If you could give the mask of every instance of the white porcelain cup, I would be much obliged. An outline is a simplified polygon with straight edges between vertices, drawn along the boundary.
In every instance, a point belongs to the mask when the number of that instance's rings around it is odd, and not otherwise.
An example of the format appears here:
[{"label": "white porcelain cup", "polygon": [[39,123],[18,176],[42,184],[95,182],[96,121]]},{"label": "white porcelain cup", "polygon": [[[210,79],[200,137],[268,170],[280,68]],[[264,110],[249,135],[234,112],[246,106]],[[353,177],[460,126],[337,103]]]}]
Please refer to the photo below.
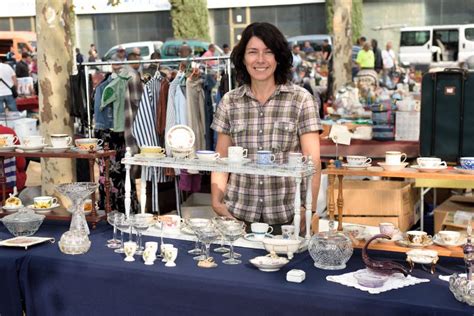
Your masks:
[{"label": "white porcelain cup", "polygon": [[445,244],[456,244],[459,239],[460,235],[460,232],[454,231],[450,231],[444,230],[446,231],[439,231],[438,234]]},{"label": "white porcelain cup", "polygon": [[145,265],[153,265],[155,260],[156,260],[156,255],[158,248],[158,243],[156,242],[146,242],[145,245],[145,249],[142,256],[143,260]]},{"label": "white porcelain cup", "polygon": [[49,196],[38,196],[40,197],[36,197],[33,199],[34,203],[34,207],[38,209],[43,209],[50,208],[55,204],[57,204],[57,198]]},{"label": "white porcelain cup", "polygon": [[21,143],[25,146],[29,147],[38,146],[44,145],[44,137],[35,135],[32,135],[28,136],[24,136],[22,139]]},{"label": "white porcelain cup", "polygon": [[162,226],[164,230],[165,231],[172,234],[178,234],[180,231],[181,224],[183,221],[181,217],[177,215],[166,215],[161,217],[161,219],[163,226]]},{"label": "white porcelain cup", "polygon": [[387,235],[391,237],[393,236],[397,229],[393,223],[385,222],[381,222],[383,223],[379,223],[379,230],[381,234],[383,234]]},{"label": "white porcelain cup", "polygon": [[166,258],[166,262],[165,266],[168,267],[174,267],[176,266],[175,261],[177,258],[178,252],[178,248],[174,247],[169,247],[164,249],[164,257]]},{"label": "white porcelain cup", "polygon": [[220,154],[214,151],[208,150],[198,150],[197,152],[196,150],[196,155],[199,160],[208,161],[213,161],[220,157]]},{"label": "white porcelain cup", "polygon": [[266,234],[269,233],[271,233],[273,231],[273,227],[266,223],[252,223],[251,226],[251,230],[254,235],[254,238],[260,240],[264,239]]},{"label": "white porcelain cup", "polygon": [[447,165],[445,161],[441,161],[441,159],[440,158],[430,157],[419,157],[418,159],[417,157],[417,162],[420,167],[427,168],[435,168],[441,166],[445,166]]},{"label": "white porcelain cup", "polygon": [[162,243],[160,247],[160,251],[162,258],[163,256],[162,262],[166,262],[167,260],[165,255],[165,251],[170,248],[171,248],[175,247],[171,244],[168,244]]},{"label": "white porcelain cup", "polygon": [[228,147],[228,160],[238,162],[243,160],[243,158],[246,158],[248,153],[248,150],[240,146],[232,146]]},{"label": "white porcelain cup", "polygon": [[51,143],[52,147],[63,148],[70,146],[72,142],[72,138],[66,134],[52,134],[50,135]]},{"label": "white porcelain cup", "polygon": [[349,155],[351,156],[347,156],[346,159],[349,165],[361,166],[362,165],[373,162],[371,161],[373,160],[370,157],[362,156]]},{"label": "white porcelain cup", "polygon": [[282,234],[283,239],[294,239],[295,229],[294,225],[283,225],[281,226]]},{"label": "white porcelain cup", "polygon": [[413,244],[423,244],[423,243],[428,237],[427,233],[422,231],[409,231],[405,233],[407,234],[408,240]]},{"label": "white porcelain cup", "polygon": [[389,165],[399,165],[404,162],[407,158],[407,157],[406,153],[402,153],[398,151],[387,151],[385,155],[385,163]]},{"label": "white porcelain cup", "polygon": [[293,166],[300,166],[306,162],[308,158],[301,153],[297,152],[290,152],[288,158],[288,165]]},{"label": "white porcelain cup", "polygon": [[0,134],[0,147],[12,147],[18,139],[18,137],[12,134]]},{"label": "white porcelain cup", "polygon": [[137,248],[137,243],[132,241],[128,241],[124,243],[124,252],[126,256],[123,260],[127,262],[131,262],[135,261],[134,257],[133,257],[136,252]]}]

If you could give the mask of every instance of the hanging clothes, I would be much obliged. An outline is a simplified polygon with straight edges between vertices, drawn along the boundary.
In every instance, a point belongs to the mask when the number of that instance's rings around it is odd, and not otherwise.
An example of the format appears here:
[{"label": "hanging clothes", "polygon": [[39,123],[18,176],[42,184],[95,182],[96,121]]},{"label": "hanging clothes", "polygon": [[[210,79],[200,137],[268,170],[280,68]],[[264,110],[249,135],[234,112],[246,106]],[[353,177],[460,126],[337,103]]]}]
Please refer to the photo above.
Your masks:
[{"label": "hanging clothes", "polygon": [[213,100],[212,95],[212,91],[216,84],[216,77],[214,73],[210,73],[205,76],[204,87],[203,85],[205,98],[204,102],[205,112],[205,141],[207,150],[214,150],[214,142],[213,131],[210,127],[212,123],[214,112]]},{"label": "hanging clothes", "polygon": [[159,94],[158,105],[156,113],[156,118],[157,124],[156,129],[157,133],[160,138],[160,139],[164,140],[165,134],[166,123],[167,105],[169,91],[170,85],[168,81],[169,80],[163,80],[160,89]]},{"label": "hanging clothes", "polygon": [[188,126],[194,131],[195,137],[195,144],[194,146],[196,150],[201,150],[206,148],[205,135],[205,118],[204,99],[203,80],[200,78],[195,78],[191,75],[186,82],[186,94],[187,96],[186,101],[187,108]]},{"label": "hanging clothes", "polygon": [[113,107],[113,130],[116,132],[124,132],[125,126],[125,96],[127,91],[128,81],[131,77],[126,70],[122,70],[103,90],[100,111],[103,111],[107,106],[112,105]]},{"label": "hanging clothes", "polygon": [[109,75],[95,88],[94,97],[94,109],[95,125],[95,129],[103,130],[104,129],[113,129],[113,109],[112,105],[108,105],[102,108],[101,109],[103,91],[106,87],[113,79],[113,75]]},{"label": "hanging clothes", "polygon": [[136,117],[133,123],[132,134],[139,146],[159,146],[156,130],[156,119],[155,121],[156,106],[157,102],[155,101],[158,97],[161,85],[161,81],[157,78],[151,78],[144,87]]}]

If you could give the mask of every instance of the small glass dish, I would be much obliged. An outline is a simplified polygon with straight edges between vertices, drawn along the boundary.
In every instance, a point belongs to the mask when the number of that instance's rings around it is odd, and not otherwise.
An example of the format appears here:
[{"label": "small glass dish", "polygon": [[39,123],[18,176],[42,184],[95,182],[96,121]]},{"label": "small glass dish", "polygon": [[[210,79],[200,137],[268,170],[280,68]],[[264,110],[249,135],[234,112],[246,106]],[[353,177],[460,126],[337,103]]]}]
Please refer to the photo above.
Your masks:
[{"label": "small glass dish", "polygon": [[378,288],[383,286],[389,277],[385,275],[379,274],[371,271],[367,269],[363,269],[358,271],[353,274],[354,277],[357,281],[359,285],[369,288]]},{"label": "small glass dish", "polygon": [[465,303],[471,306],[474,306],[474,281],[469,280],[465,277],[455,274],[450,277],[449,282],[449,288],[450,290],[458,301]]},{"label": "small glass dish", "polygon": [[31,210],[24,207],[16,213],[6,216],[1,220],[10,233],[16,236],[30,236],[36,233],[43,221],[45,217],[44,215],[37,214],[32,210]]}]

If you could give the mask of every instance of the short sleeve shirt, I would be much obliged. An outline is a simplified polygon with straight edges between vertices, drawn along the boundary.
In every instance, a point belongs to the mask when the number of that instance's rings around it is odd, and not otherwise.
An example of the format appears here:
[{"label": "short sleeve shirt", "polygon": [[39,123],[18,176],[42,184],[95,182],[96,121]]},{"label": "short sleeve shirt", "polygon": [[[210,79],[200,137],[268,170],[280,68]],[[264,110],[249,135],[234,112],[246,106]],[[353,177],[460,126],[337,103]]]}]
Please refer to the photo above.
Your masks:
[{"label": "short sleeve shirt", "polygon": [[[244,85],[227,93],[221,101],[215,114],[211,128],[217,132],[229,135],[232,139],[233,145],[248,149],[248,156],[252,161],[256,161],[257,150],[271,150],[275,156],[275,164],[288,163],[289,152],[301,152],[299,137],[305,133],[319,132],[321,128],[319,114],[319,102],[306,90],[294,84],[278,85],[276,90],[264,105],[260,104],[251,91],[248,85]],[[293,178],[235,174],[230,175],[224,200],[230,212],[239,219],[251,222],[263,221],[270,224],[279,224],[286,223],[292,220],[294,213],[294,202],[296,185]]]}]

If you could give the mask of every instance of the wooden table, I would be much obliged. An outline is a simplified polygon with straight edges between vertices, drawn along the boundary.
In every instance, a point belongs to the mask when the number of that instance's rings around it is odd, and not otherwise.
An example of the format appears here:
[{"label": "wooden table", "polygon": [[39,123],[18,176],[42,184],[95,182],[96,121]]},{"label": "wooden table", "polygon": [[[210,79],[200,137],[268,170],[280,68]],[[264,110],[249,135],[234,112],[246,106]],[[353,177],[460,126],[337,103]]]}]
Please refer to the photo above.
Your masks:
[{"label": "wooden table", "polygon": [[[111,211],[110,200],[110,186],[109,173],[110,157],[115,156],[116,152],[113,150],[109,150],[105,149],[97,152],[85,152],[69,151],[61,153],[45,152],[33,152],[29,153],[25,152],[18,152],[14,151],[10,152],[0,152],[0,185],[2,189],[1,205],[5,204],[6,180],[4,169],[4,159],[12,157],[37,158],[55,158],[78,159],[87,159],[89,163],[89,173],[91,182],[95,182],[94,171],[95,159],[103,159],[105,167],[105,212],[98,212],[94,206],[90,215],[86,216],[86,220],[92,224],[92,228],[95,228],[97,223],[101,220],[106,218],[106,214]],[[67,210],[62,207],[59,207],[44,214],[47,219],[58,220],[68,220],[72,216]],[[4,217],[10,213],[4,211],[0,211],[0,217]],[[91,194],[92,205],[95,205],[95,194]]]},{"label": "wooden table", "polygon": [[[327,169],[322,170],[322,174],[327,174],[329,183],[328,189],[329,193],[328,202],[328,211],[332,219],[334,219],[335,206],[334,195],[336,177],[338,178],[339,184],[337,201],[338,215],[338,230],[342,230],[343,196],[343,180],[344,176],[375,176],[393,178],[418,179],[425,179],[460,180],[465,180],[474,181],[474,175],[460,173],[452,168],[449,168],[443,171],[435,173],[423,173],[411,168],[406,168],[399,171],[385,171],[379,167],[370,167],[364,170],[350,170],[346,168],[336,168],[332,160]],[[423,216],[423,211],[421,215]]]}]

